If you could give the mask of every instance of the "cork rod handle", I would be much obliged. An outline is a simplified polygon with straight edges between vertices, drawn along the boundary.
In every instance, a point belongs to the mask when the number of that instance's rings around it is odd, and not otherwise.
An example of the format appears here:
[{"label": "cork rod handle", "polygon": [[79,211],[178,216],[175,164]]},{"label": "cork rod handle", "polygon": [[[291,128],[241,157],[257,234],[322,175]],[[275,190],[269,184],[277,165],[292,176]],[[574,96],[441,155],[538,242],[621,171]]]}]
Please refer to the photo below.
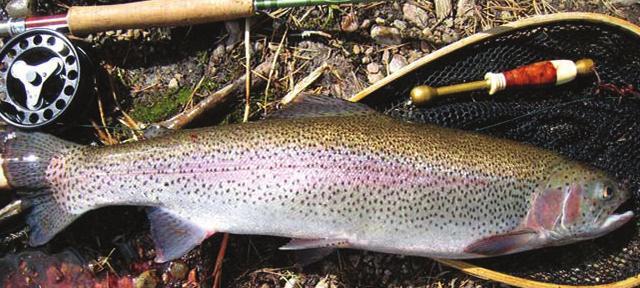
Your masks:
[{"label": "cork rod handle", "polygon": [[124,4],[93,6],[74,6],[69,9],[67,18],[70,32],[76,35],[80,35],[94,32],[121,29],[168,26],[180,26],[211,22],[221,21],[251,16],[254,12],[253,0],[150,0]]}]

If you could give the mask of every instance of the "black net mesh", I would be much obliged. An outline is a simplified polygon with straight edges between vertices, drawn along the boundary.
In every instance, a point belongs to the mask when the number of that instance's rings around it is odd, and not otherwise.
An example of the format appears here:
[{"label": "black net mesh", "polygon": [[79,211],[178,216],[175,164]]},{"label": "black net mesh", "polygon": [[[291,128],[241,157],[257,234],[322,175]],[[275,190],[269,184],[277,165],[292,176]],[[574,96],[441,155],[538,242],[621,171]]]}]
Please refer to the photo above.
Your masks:
[{"label": "black net mesh", "polygon": [[[444,126],[470,130],[529,143],[552,150],[577,160],[583,161],[607,171],[622,181],[629,181],[636,197],[632,200],[636,214],[640,214],[637,197],[640,191],[640,99],[635,92],[640,83],[640,37],[617,27],[583,21],[568,21],[543,26],[529,27],[468,46],[422,67],[375,92],[364,101],[395,117],[410,121],[433,123]],[[615,282],[640,274],[640,233],[636,224],[627,226],[599,239],[561,247],[551,248],[513,255],[475,261],[480,266],[535,280],[563,284],[598,284]],[[427,107],[416,107],[407,103],[410,90],[417,85],[441,86],[483,79],[484,73],[504,71],[540,60],[575,59],[590,58],[596,62],[598,78],[581,79],[564,86],[502,93],[492,96],[479,92],[447,98],[432,103]]]}]

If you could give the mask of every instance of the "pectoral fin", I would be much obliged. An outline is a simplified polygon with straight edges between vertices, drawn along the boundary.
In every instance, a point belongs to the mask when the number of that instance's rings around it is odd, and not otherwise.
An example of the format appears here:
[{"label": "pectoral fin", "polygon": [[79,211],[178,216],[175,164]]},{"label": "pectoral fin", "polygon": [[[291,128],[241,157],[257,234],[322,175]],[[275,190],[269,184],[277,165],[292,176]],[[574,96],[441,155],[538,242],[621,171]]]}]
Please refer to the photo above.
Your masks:
[{"label": "pectoral fin", "polygon": [[465,252],[487,256],[496,256],[506,254],[524,246],[528,244],[537,237],[537,233],[535,231],[526,229],[528,230],[521,230],[513,231],[509,233],[492,236],[479,240],[471,244],[464,249]]},{"label": "pectoral fin", "polygon": [[212,231],[208,231],[183,218],[168,210],[161,208],[151,208],[148,212],[148,217],[150,221],[151,229],[151,235],[156,247],[156,262],[164,262],[176,259],[184,255],[214,233]]}]

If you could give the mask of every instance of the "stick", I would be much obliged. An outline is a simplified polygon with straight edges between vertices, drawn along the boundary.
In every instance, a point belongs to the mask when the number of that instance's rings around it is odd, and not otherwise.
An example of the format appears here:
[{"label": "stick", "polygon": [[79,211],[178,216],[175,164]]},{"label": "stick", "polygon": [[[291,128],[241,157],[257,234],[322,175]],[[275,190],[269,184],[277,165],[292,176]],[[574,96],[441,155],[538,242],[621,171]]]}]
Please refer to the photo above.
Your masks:
[{"label": "stick", "polygon": [[286,104],[292,101],[299,93],[303,91],[316,80],[320,77],[329,66],[327,63],[323,63],[320,67],[317,68],[308,75],[297,84],[293,88],[287,95],[285,95],[281,101],[281,104]]}]

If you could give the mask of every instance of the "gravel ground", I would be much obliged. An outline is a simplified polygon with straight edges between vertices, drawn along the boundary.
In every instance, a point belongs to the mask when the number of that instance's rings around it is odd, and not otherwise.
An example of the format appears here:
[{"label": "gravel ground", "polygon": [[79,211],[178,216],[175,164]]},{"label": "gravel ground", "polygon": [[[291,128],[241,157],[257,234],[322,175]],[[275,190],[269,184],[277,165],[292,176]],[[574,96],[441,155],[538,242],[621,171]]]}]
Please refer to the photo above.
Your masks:
[{"label": "gravel ground", "polygon": [[[465,0],[453,4],[451,13],[438,16],[436,4],[429,0],[371,2],[367,4],[288,9],[264,12],[251,19],[251,67],[266,62],[270,68],[251,90],[250,120],[258,120],[274,108],[276,102],[293,89],[294,85],[325,62],[330,66],[306,91],[346,98],[415,60],[445,45],[482,30],[531,15],[565,11],[588,11],[614,15],[638,24],[640,11],[634,1],[619,2],[582,0],[564,1],[502,0],[481,1]],[[74,39],[90,53],[98,72],[94,105],[88,119],[78,119],[52,131],[80,142],[109,144],[136,140],[141,136],[138,128],[165,120],[194,105],[244,74],[245,57],[243,40],[244,20],[187,27],[104,32]],[[123,286],[133,283],[138,287],[188,287],[211,286],[215,261],[222,239],[221,235],[214,236],[180,260],[164,264],[152,264],[154,253],[143,210],[121,207],[94,211],[77,222],[39,252],[26,248],[22,223],[4,223],[0,228],[6,236],[0,243],[0,271],[4,278],[5,286],[10,287],[9,282],[49,284],[70,281],[75,284]],[[467,276],[427,259],[348,250],[340,251],[313,265],[303,268],[295,266],[295,255],[276,250],[288,239],[271,237],[231,235],[222,271],[222,287],[490,287],[499,285]],[[244,93],[237,91],[190,126],[213,125],[243,121]],[[60,12],[70,5],[100,5],[127,1],[110,1],[38,0],[35,8],[40,15]],[[51,263],[57,263],[55,277],[50,275]],[[102,104],[102,113],[96,108]]]}]

